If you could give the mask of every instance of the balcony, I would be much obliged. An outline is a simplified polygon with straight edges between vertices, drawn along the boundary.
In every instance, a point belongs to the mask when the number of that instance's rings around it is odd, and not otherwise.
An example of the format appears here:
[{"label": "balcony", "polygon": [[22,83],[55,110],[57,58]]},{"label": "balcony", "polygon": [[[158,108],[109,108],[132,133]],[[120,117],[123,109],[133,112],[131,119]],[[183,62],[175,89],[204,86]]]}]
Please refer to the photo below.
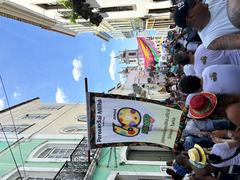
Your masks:
[{"label": "balcony", "polygon": [[70,180],[68,179],[75,180],[92,179],[90,178],[94,172],[97,162],[97,160],[100,154],[100,150],[98,149],[94,149],[90,151],[90,163],[88,160],[87,138],[84,137],[74,150],[70,157],[70,161],[66,161],[54,178],[54,180]]}]

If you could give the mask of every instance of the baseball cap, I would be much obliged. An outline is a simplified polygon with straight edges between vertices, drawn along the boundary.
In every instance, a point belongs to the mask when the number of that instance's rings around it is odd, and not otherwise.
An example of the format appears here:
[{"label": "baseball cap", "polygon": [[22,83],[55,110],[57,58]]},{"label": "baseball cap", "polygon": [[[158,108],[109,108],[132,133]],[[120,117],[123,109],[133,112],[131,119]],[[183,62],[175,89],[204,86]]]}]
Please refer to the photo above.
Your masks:
[{"label": "baseball cap", "polygon": [[193,3],[195,0],[181,0],[177,5],[174,13],[173,18],[175,22],[176,25],[182,28],[185,28],[186,26],[186,19],[189,9],[192,7]]}]

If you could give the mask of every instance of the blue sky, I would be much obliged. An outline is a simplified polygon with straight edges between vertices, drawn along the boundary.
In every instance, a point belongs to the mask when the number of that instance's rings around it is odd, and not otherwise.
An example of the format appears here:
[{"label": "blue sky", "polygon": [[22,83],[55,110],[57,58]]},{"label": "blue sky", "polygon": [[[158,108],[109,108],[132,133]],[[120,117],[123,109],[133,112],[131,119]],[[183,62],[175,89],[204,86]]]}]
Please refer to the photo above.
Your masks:
[{"label": "blue sky", "polygon": [[[77,37],[71,37],[42,29],[38,27],[13,20],[2,17],[0,17],[0,73],[3,79],[9,100],[11,105],[36,97],[40,97],[42,102],[67,102],[72,103],[85,101],[84,78],[88,77],[89,90],[100,92],[106,91],[116,85],[120,80],[118,72],[120,68],[118,61],[111,57],[118,54],[120,50],[137,48],[136,39],[112,40],[109,42],[104,41],[90,33],[78,35]],[[0,109],[7,107],[6,102],[6,98],[0,84]]]}]

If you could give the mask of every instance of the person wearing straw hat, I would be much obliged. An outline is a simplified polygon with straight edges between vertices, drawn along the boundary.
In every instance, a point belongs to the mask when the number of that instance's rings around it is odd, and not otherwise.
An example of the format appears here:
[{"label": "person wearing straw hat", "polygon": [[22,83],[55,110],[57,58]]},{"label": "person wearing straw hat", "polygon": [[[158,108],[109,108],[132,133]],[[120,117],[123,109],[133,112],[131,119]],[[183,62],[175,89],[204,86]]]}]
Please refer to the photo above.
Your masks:
[{"label": "person wearing straw hat", "polygon": [[193,148],[188,150],[188,154],[190,163],[197,167],[201,168],[205,167],[207,160],[206,155],[202,147],[197,144],[195,144]]},{"label": "person wearing straw hat", "polygon": [[[212,93],[216,95],[217,99],[217,104],[214,110],[211,114],[211,118],[216,119],[222,119],[227,117],[226,109],[227,110],[230,106],[235,104],[240,103],[240,94],[218,94]],[[188,108],[189,110],[189,108],[190,103],[191,99],[196,95],[193,95],[189,98]],[[188,113],[188,117],[192,118],[190,114],[191,113]],[[237,127],[238,125],[233,122],[231,123],[235,124]],[[200,92],[196,94],[200,94],[203,92]],[[239,108],[237,108],[236,107],[235,112],[237,112],[236,110]],[[239,121],[237,118],[236,121]],[[228,118],[229,120],[229,117]]]},{"label": "person wearing straw hat", "polygon": [[192,117],[196,119],[202,119],[207,117],[213,112],[216,107],[217,103],[217,99],[216,95],[208,92],[203,92],[201,93],[196,95],[191,98],[189,108],[189,112],[191,116]]},{"label": "person wearing straw hat", "polygon": [[[183,154],[183,153],[176,156],[175,163],[176,163],[181,166],[190,171],[192,172],[190,173],[189,174],[189,179],[197,179],[212,180],[216,180],[218,179],[211,174],[215,172],[223,171],[225,169],[215,167],[210,164],[206,163],[204,165],[204,156],[200,150],[199,156],[194,159],[197,160],[201,159],[201,162],[202,164],[195,162],[196,163],[192,163],[193,161],[190,162],[189,158],[189,154]],[[199,151],[198,147],[201,147],[198,145],[193,148],[197,151]],[[174,171],[177,173],[178,173],[178,171]]]},{"label": "person wearing straw hat", "polygon": [[[233,166],[239,166],[240,164],[240,142],[236,141],[227,141],[229,142],[219,143],[214,145],[210,153],[206,153],[202,147],[197,144],[195,144],[193,148],[189,150],[188,149],[189,162],[194,166],[198,168],[204,168],[208,163],[212,166],[217,168],[221,168]],[[240,174],[240,172],[237,173]]]},{"label": "person wearing straw hat", "polygon": [[[226,110],[226,113],[229,120],[237,126],[237,128],[232,129],[232,125],[228,121],[220,120],[215,120],[205,121],[208,128],[204,128],[209,130],[212,126],[212,131],[209,135],[220,138],[231,138],[240,141],[240,119],[239,121],[240,115],[240,103],[232,103],[234,104],[228,106]],[[190,99],[189,114],[190,116],[196,119],[201,119],[202,121],[195,121],[199,123],[203,121],[205,118],[209,117],[216,108],[217,104],[217,96],[214,94],[206,92],[202,92],[202,93],[197,94]],[[187,129],[183,131],[189,132],[196,131],[196,127],[195,129],[187,123],[186,128]],[[239,107],[238,108],[235,106],[239,105]],[[220,130],[220,129],[224,129],[225,130]]]},{"label": "person wearing straw hat", "polygon": [[[221,119],[225,119],[226,118],[225,109],[229,104],[238,100],[236,96],[228,95],[221,95],[215,94],[208,92],[202,92],[192,96],[189,102],[189,107],[188,116],[195,119],[202,119],[202,120],[207,118],[210,117],[213,121],[214,122]],[[220,128],[221,125],[213,123],[213,128]],[[233,127],[228,125],[225,129],[232,128]],[[227,97],[229,101],[226,100]]]},{"label": "person wearing straw hat", "polygon": [[[210,153],[205,152],[203,148],[197,144],[195,144],[193,148],[189,150],[188,151],[189,162],[195,167],[199,168],[199,169],[207,167],[211,167],[212,171],[214,168],[221,168],[218,171],[217,179],[226,179],[226,177],[228,177],[231,179],[238,179],[239,177],[240,172],[239,171],[239,167],[236,167],[230,168],[230,166],[240,165],[240,142],[234,141],[231,141],[227,142],[214,145]],[[221,174],[218,173],[220,172],[224,172],[225,170],[225,173]],[[234,173],[233,169],[237,170]],[[228,176],[226,176],[227,172]]]}]

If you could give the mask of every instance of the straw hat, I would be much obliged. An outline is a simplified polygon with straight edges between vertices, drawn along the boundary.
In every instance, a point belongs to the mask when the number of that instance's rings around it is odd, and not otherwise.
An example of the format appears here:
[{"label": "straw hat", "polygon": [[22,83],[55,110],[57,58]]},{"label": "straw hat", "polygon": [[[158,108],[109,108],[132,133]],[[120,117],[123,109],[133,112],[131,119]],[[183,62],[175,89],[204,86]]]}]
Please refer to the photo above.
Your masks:
[{"label": "straw hat", "polygon": [[206,155],[202,147],[197,144],[195,144],[193,148],[189,150],[188,149],[188,154],[190,162],[193,162],[194,166],[197,162],[197,164],[204,165],[206,164]]},{"label": "straw hat", "polygon": [[189,112],[192,117],[197,119],[201,119],[207,117],[213,112],[216,107],[217,103],[217,99],[216,95],[208,92],[203,92],[201,93],[196,95],[191,98],[189,108]]}]

